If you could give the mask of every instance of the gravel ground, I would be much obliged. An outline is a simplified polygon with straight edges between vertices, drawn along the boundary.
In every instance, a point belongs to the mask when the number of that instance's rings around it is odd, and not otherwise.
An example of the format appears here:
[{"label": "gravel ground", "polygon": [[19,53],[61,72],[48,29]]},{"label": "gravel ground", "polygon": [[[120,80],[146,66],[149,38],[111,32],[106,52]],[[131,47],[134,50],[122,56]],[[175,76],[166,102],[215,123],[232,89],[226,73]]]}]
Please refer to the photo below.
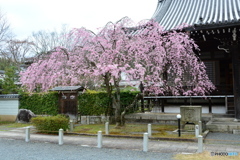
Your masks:
[{"label": "gravel ground", "polygon": [[221,144],[238,145],[240,146],[240,135],[227,133],[219,133],[215,132],[217,133],[209,133],[206,138],[205,140],[205,144],[206,143]]},{"label": "gravel ground", "polygon": [[19,140],[7,139],[0,138],[0,160],[24,160],[28,159],[35,160],[73,160],[77,159],[90,160],[129,160],[172,160],[174,155],[175,154],[169,153],[146,152],[131,150],[113,149],[85,147],[77,145],[67,145],[65,144],[61,146],[54,144],[50,143],[36,142],[31,142],[27,143],[23,141]]}]

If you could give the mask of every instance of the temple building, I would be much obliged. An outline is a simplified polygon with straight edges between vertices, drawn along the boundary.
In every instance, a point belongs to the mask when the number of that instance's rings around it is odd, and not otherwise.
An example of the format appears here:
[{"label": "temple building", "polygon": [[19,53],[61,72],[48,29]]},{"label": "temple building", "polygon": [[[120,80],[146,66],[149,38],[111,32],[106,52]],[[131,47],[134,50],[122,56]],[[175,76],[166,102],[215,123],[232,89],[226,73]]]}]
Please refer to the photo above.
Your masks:
[{"label": "temple building", "polygon": [[181,96],[177,97],[163,96],[155,97],[155,101],[152,97],[145,97],[145,100],[151,100],[158,104],[160,112],[166,112],[167,106],[177,104],[203,104],[203,112],[210,113],[220,113],[223,115],[227,115],[236,119],[234,120],[240,120],[240,0],[159,0],[157,7],[152,17],[154,19],[167,30],[173,30],[179,28],[179,26],[183,26],[183,32],[186,32],[196,43],[200,49],[199,58],[205,63],[208,76],[215,85],[217,89],[207,96],[207,99],[196,96],[189,97]]}]

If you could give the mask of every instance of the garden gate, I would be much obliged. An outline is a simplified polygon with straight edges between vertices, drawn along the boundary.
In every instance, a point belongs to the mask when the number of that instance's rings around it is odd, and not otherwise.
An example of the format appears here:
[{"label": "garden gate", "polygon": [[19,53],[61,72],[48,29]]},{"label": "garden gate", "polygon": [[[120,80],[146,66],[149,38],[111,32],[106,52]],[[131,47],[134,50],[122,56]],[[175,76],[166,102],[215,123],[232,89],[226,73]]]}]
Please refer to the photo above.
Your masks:
[{"label": "garden gate", "polygon": [[70,115],[77,116],[78,112],[78,95],[79,91],[83,91],[84,88],[80,86],[59,86],[54,88],[50,90],[53,91],[58,91],[59,93],[59,113],[62,114],[66,114]]}]

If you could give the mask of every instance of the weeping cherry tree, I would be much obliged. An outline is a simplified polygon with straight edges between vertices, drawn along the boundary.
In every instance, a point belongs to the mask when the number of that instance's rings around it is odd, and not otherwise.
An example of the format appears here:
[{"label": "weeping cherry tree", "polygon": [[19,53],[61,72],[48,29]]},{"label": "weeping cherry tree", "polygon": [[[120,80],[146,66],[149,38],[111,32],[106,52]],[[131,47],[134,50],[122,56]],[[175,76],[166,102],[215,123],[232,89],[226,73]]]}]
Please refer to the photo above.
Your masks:
[{"label": "weeping cherry tree", "polygon": [[[174,31],[164,31],[160,25],[152,20],[136,25],[128,18],[124,18],[115,23],[110,22],[96,34],[84,28],[77,29],[73,29],[70,35],[74,37],[73,47],[70,51],[60,46],[55,48],[50,54],[40,59],[31,65],[26,71],[21,74],[21,80],[23,85],[30,91],[34,91],[36,87],[40,87],[44,92],[55,86],[66,85],[72,85],[87,84],[90,78],[97,85],[105,86],[107,92],[112,101],[112,106],[115,110],[115,114],[116,126],[124,125],[124,119],[125,111],[121,113],[120,84],[123,72],[129,85],[136,85],[132,82],[137,80],[143,84],[145,92],[156,95],[205,95],[216,89],[208,77],[205,70],[205,66],[195,54],[199,51],[198,47],[194,42],[186,33]],[[140,93],[137,97],[144,96]]]}]

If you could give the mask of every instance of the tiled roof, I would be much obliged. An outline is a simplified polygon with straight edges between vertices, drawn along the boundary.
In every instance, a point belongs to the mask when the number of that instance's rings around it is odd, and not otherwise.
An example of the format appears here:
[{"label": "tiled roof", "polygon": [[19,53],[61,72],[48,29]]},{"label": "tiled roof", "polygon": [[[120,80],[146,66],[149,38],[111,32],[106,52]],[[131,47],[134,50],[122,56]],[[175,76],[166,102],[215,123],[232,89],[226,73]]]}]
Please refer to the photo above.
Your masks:
[{"label": "tiled roof", "polygon": [[174,29],[180,25],[185,24],[192,26],[205,26],[203,27],[212,26],[220,26],[240,24],[240,0],[159,0],[158,5],[154,14],[152,18],[159,22],[166,30]]},{"label": "tiled roof", "polygon": [[53,91],[79,91],[85,89],[81,86],[60,86],[56,87],[50,90]]},{"label": "tiled roof", "polygon": [[0,94],[0,99],[12,99],[19,98],[19,94]]}]

